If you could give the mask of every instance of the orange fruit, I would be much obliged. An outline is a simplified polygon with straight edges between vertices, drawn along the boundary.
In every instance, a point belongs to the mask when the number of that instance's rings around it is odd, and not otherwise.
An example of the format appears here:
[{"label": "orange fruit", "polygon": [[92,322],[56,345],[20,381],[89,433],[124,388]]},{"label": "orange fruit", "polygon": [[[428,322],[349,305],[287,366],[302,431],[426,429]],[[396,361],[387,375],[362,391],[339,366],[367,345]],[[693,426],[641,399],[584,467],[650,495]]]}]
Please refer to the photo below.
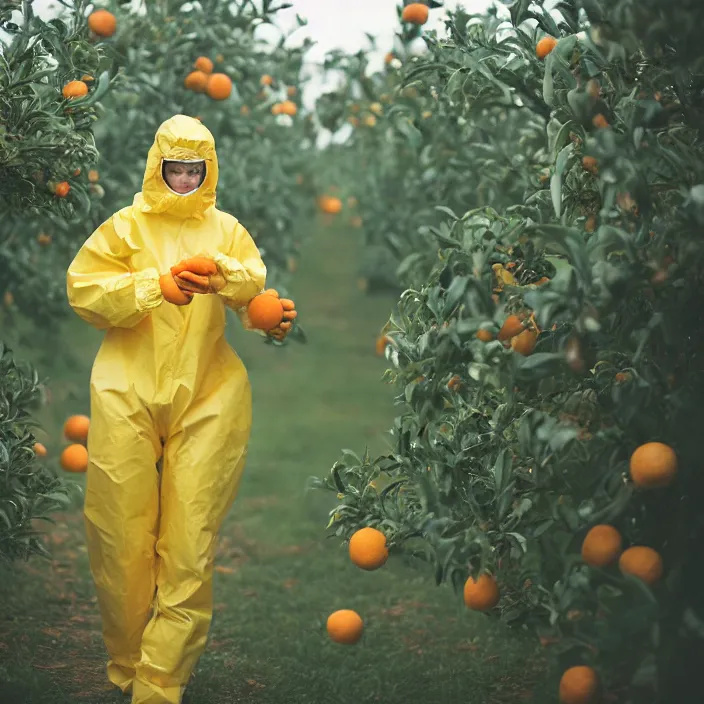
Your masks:
[{"label": "orange fruit", "polygon": [[391,339],[387,336],[379,336],[376,341],[375,351],[378,356],[383,356],[385,351],[386,347],[392,343]]},{"label": "orange fruit", "polygon": [[488,342],[493,340],[493,334],[489,330],[483,329],[479,329],[476,334],[476,338],[483,342]]},{"label": "orange fruit", "polygon": [[99,173],[97,170],[91,169],[88,174],[88,178],[89,182],[93,183],[97,183],[99,180]]},{"label": "orange fruit", "polygon": [[602,129],[609,127],[609,124],[603,114],[600,113],[593,117],[592,122],[595,127]]},{"label": "orange fruit", "polygon": [[283,110],[283,104],[281,103],[276,103],[272,105],[271,109],[271,113],[274,115],[278,115],[282,114]]},{"label": "orange fruit", "polygon": [[355,611],[344,609],[333,612],[328,618],[326,626],[328,634],[332,641],[340,644],[351,645],[357,643],[360,639],[363,633],[364,624],[361,618]]},{"label": "orange fruit", "polygon": [[80,80],[69,81],[63,88],[61,93],[65,99],[71,99],[86,96],[89,91],[87,84]]},{"label": "orange fruit", "polygon": [[611,564],[617,560],[622,550],[622,536],[612,525],[601,524],[590,529],[583,542],[581,552],[583,561],[587,564],[593,567],[604,567]]},{"label": "orange fruit", "polygon": [[388,558],[389,553],[386,544],[386,536],[380,530],[370,527],[365,527],[356,531],[351,537],[349,543],[349,553],[351,561],[357,566],[362,569],[370,571],[375,570],[384,565]]},{"label": "orange fruit", "polygon": [[63,432],[66,439],[72,442],[77,443],[86,442],[90,425],[90,420],[87,415],[71,415],[65,422]]},{"label": "orange fruit", "polygon": [[48,454],[46,448],[43,444],[39,442],[35,442],[33,448],[36,456],[40,457],[44,457]]},{"label": "orange fruit", "polygon": [[171,272],[164,274],[159,277],[159,281],[160,287],[164,300],[175,305],[187,305],[192,302],[193,294],[187,293],[180,289]]},{"label": "orange fruit", "polygon": [[513,314],[507,317],[498,333],[497,338],[501,341],[506,341],[520,334],[525,329],[521,320],[517,315]]},{"label": "orange fruit", "polygon": [[92,13],[88,18],[88,25],[90,30],[95,34],[101,37],[110,37],[115,33],[117,26],[117,21],[114,15],[106,9],[100,9]]},{"label": "orange fruit", "polygon": [[286,92],[288,97],[290,98],[294,97],[297,93],[297,88],[294,86],[288,86]]},{"label": "orange fruit", "polygon": [[495,579],[492,575],[486,574],[481,574],[477,580],[470,576],[465,583],[464,588],[464,601],[466,606],[472,610],[485,611],[492,609],[498,604],[500,597],[499,590]]},{"label": "orange fruit", "polygon": [[232,81],[226,74],[220,73],[216,73],[211,75],[207,83],[207,87],[206,92],[211,99],[218,100],[225,100],[231,95],[232,89]]},{"label": "orange fruit", "polygon": [[273,82],[273,78],[269,75],[268,74],[264,74],[260,79],[260,84],[263,86],[271,86]]},{"label": "orange fruit", "polygon": [[526,329],[511,339],[511,348],[523,356],[529,356],[533,352],[537,342],[538,334],[535,330],[530,329]]},{"label": "orange fruit", "polygon": [[559,695],[561,704],[595,704],[598,696],[599,683],[597,675],[594,669],[588,666],[575,666],[565,671],[560,681],[559,690]]},{"label": "orange fruit", "polygon": [[320,207],[323,212],[327,214],[337,214],[341,212],[342,208],[342,202],[339,197],[329,196],[322,196],[319,202]]},{"label": "orange fruit", "polygon": [[70,193],[71,187],[69,183],[64,180],[56,185],[54,193],[57,197],[64,198]]},{"label": "orange fruit", "polygon": [[374,127],[377,123],[377,118],[373,115],[367,115],[364,119],[364,124],[369,127]]},{"label": "orange fruit", "polygon": [[240,109],[240,114],[243,116],[248,116],[251,112],[249,107],[247,105],[243,105]]},{"label": "orange fruit", "polygon": [[248,306],[248,317],[253,327],[257,329],[268,330],[275,328],[282,322],[284,311],[282,304],[278,298],[270,294],[263,293],[254,297],[250,302]]},{"label": "orange fruit", "polygon": [[651,548],[644,546],[634,546],[624,551],[619,560],[619,567],[622,573],[637,577],[647,584],[652,586],[662,578],[664,570],[662,558],[659,553]]},{"label": "orange fruit", "polygon": [[201,71],[206,74],[211,74],[213,70],[214,66],[213,61],[208,58],[204,56],[199,56],[194,63],[194,68],[199,71]]},{"label": "orange fruit", "polygon": [[584,156],[582,160],[582,164],[584,169],[589,172],[594,174],[598,173],[597,160],[594,156]]},{"label": "orange fruit", "polygon": [[175,276],[185,271],[189,271],[197,275],[208,276],[216,274],[218,271],[217,266],[213,260],[207,257],[197,256],[183,260],[178,264],[171,267],[170,272]]},{"label": "orange fruit", "polygon": [[390,64],[396,56],[392,52],[388,52],[385,56],[384,60],[386,64]]},{"label": "orange fruit", "polygon": [[405,6],[402,12],[402,21],[418,25],[423,25],[427,22],[429,15],[429,9],[427,5],[420,3],[412,3]]},{"label": "orange fruit", "polygon": [[677,457],[673,449],[664,443],[656,442],[650,442],[641,445],[632,453],[629,464],[631,477],[635,485],[642,488],[659,488],[667,486],[674,480],[677,470]]},{"label": "orange fruit", "polygon": [[88,461],[88,452],[85,446],[81,444],[71,444],[62,451],[60,458],[61,467],[68,472],[79,473],[87,471]]},{"label": "orange fruit", "polygon": [[76,168],[73,173],[74,177],[76,177],[80,176],[81,172],[81,170],[80,168]]},{"label": "orange fruit", "polygon": [[295,116],[297,112],[297,107],[295,103],[290,100],[285,100],[281,105],[281,110],[283,114],[291,116]]},{"label": "orange fruit", "polygon": [[52,241],[52,240],[51,236],[45,233],[40,233],[37,238],[38,243],[43,246],[45,246],[49,245]]},{"label": "orange fruit", "polygon": [[586,232],[591,233],[595,231],[597,223],[596,217],[594,215],[590,215],[585,221],[584,228]]},{"label": "orange fruit", "polygon": [[541,60],[545,58],[549,54],[553,51],[557,44],[557,39],[551,36],[546,36],[539,40],[536,46],[536,53],[537,57]]},{"label": "orange fruit", "polygon": [[454,391],[460,388],[461,384],[461,377],[458,375],[453,375],[451,379],[447,382],[447,387],[450,391]]},{"label": "orange fruit", "polygon": [[208,75],[204,72],[196,69],[187,75],[184,81],[184,86],[188,89],[198,93],[202,93],[206,91],[209,82]]}]

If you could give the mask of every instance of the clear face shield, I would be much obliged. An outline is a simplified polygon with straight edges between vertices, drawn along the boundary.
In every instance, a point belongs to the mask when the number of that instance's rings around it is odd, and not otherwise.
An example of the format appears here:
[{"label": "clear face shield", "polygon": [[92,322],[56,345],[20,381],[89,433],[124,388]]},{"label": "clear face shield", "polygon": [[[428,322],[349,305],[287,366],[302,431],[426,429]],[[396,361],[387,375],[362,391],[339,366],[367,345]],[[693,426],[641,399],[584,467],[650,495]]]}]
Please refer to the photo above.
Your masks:
[{"label": "clear face shield", "polygon": [[172,160],[162,159],[162,178],[169,191],[176,195],[183,196],[187,196],[197,191],[202,185],[206,176],[206,169],[205,160]]}]

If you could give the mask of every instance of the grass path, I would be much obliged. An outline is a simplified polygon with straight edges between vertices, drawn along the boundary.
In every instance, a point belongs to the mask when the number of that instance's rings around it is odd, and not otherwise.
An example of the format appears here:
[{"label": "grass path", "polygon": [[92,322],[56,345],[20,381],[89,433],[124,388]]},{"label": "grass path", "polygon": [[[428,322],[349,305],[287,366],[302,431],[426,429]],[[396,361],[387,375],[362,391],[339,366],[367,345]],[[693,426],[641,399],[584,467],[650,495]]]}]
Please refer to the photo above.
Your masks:
[{"label": "grass path", "polygon": [[[319,492],[305,493],[306,478],[326,473],[343,449],[383,451],[393,415],[393,389],[381,381],[386,362],[374,356],[374,340],[390,309],[391,299],[363,295],[355,285],[359,246],[350,234],[319,227],[304,251],[295,287],[296,304],[310,338],[309,344],[277,349],[262,345],[257,337],[235,328],[229,337],[248,367],[254,394],[254,423],[248,463],[240,494],[222,532],[215,581],[215,612],[210,642],[187,695],[193,704],[235,704],[243,701],[264,704],[360,704],[364,702],[423,704],[549,702],[534,683],[543,677],[541,655],[517,634],[508,632],[485,617],[468,612],[448,586],[435,587],[430,572],[392,558],[382,570],[367,574],[352,565],[339,541],[326,538],[324,527],[335,497]],[[107,687],[99,620],[88,569],[80,508],[62,514],[47,540],[53,555],[51,563],[36,559],[0,574],[0,702],[16,704],[101,704],[129,701]],[[39,371],[51,376],[53,400],[43,413],[47,447],[55,457],[61,449],[60,426],[67,414],[87,411],[89,369],[101,338],[78,320],[68,323],[72,342],[81,351],[78,365],[57,364]],[[350,648],[330,643],[324,630],[328,613],[339,608],[354,608],[365,618],[365,636],[359,644]]]}]

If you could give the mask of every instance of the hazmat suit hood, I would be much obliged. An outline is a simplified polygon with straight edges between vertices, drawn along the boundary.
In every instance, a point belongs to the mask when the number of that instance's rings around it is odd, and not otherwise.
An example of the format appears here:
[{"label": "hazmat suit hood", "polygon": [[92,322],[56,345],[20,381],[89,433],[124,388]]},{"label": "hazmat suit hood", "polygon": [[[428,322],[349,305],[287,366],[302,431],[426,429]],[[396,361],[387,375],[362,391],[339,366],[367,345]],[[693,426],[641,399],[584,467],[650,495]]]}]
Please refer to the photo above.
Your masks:
[{"label": "hazmat suit hood", "polygon": [[[154,142],[149,151],[143,182],[142,191],[135,196],[134,206],[141,211],[147,213],[163,213],[184,219],[192,217],[202,220],[206,211],[215,205],[218,176],[218,164],[213,135],[199,120],[183,115],[176,115],[161,124],[157,131]],[[181,161],[186,162],[203,161],[205,165],[205,176],[199,187],[188,194],[178,194],[169,188],[163,177],[163,165],[165,161]]]}]

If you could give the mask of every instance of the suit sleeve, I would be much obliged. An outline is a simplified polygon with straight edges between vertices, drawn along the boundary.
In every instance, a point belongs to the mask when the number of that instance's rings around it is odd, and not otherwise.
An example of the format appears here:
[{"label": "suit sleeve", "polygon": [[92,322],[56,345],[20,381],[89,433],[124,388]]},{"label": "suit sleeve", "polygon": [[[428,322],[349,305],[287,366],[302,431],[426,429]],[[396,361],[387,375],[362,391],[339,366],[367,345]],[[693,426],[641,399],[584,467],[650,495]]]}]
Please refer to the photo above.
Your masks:
[{"label": "suit sleeve", "polygon": [[[235,311],[246,330],[253,330],[247,315],[247,306],[252,299],[264,290],[266,279],[266,267],[252,237],[241,224],[237,223],[233,236],[230,251],[226,253],[219,253],[213,258],[220,272],[227,282],[219,293],[228,307]],[[262,334],[266,333],[256,330]]]},{"label": "suit sleeve", "polygon": [[81,318],[98,329],[119,328],[130,328],[135,326],[163,301],[157,268],[148,268],[135,272],[130,267],[130,258],[133,252],[127,241],[116,232],[115,221],[122,216],[118,213],[101,225],[84,243],[73,260],[67,271],[67,294],[70,305]]}]

